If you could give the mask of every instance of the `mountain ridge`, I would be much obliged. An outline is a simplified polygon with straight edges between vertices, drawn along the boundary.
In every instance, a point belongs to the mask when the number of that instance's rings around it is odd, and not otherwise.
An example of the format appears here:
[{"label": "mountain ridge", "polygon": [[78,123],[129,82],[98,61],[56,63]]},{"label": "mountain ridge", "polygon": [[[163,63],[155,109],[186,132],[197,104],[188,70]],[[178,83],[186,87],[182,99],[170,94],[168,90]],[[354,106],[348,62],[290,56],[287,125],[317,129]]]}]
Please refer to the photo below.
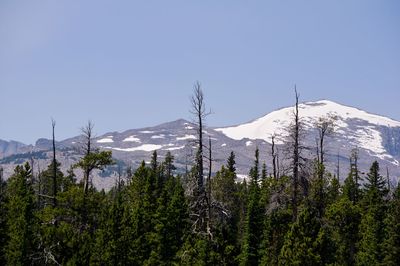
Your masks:
[{"label": "mountain ridge", "polygon": [[[299,103],[299,112],[305,127],[306,137],[303,141],[310,147],[314,147],[316,133],[313,127],[317,118],[330,114],[337,115],[335,134],[327,140],[327,169],[333,172],[339,155],[341,164],[348,164],[346,159],[354,147],[359,149],[360,167],[366,171],[375,159],[382,163],[382,167],[387,167],[396,177],[400,175],[400,122],[390,118],[370,113],[358,108],[342,105],[329,100],[318,100],[318,101]],[[196,137],[195,124],[181,118],[176,120],[149,127],[108,132],[94,138],[94,145],[101,149],[112,150],[115,158],[126,166],[138,166],[142,160],[149,160],[153,150],[157,150],[161,158],[169,151],[175,156],[177,167],[182,171],[193,162],[193,155],[195,148],[194,140]],[[272,133],[277,134],[279,141],[277,147],[283,154],[287,129],[290,124],[290,113],[294,108],[290,106],[281,108],[249,122],[233,126],[223,127],[209,127],[204,129],[205,137],[211,137],[215,162],[213,170],[214,173],[225,161],[230,151],[234,151],[237,156],[238,174],[247,175],[252,163],[255,147],[259,147],[261,156],[260,160],[270,165],[271,160],[270,151],[270,138]],[[14,165],[9,156],[20,154],[14,162],[21,162],[24,153],[28,158],[29,152],[41,152],[39,160],[43,161],[41,168],[45,167],[46,160],[41,159],[48,153],[51,147],[51,141],[47,139],[40,139],[33,145],[20,145],[6,156],[0,152],[0,164],[11,172]],[[57,141],[58,159],[67,166],[79,158],[79,144],[81,135]],[[347,168],[342,166],[341,175],[343,180],[346,174]],[[1,158],[9,158],[3,164]]]}]

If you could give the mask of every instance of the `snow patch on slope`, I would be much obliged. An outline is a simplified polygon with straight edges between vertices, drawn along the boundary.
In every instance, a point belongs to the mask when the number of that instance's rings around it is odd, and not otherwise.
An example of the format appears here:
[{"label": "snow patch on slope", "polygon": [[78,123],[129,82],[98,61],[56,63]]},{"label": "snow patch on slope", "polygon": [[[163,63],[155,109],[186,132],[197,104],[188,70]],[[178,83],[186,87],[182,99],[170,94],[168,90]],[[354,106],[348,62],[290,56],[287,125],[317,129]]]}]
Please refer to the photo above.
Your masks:
[{"label": "snow patch on slope", "polygon": [[188,135],[186,134],[185,136],[181,137],[177,137],[176,139],[177,141],[184,140],[195,139],[197,138],[193,135]]},{"label": "snow patch on slope", "polygon": [[112,138],[112,136],[108,136],[108,137],[101,139],[97,140],[97,143],[112,143],[114,142]]},{"label": "snow patch on slope", "polygon": [[167,148],[164,150],[168,150],[171,151],[183,149],[185,146],[179,146],[177,147],[173,147]]},{"label": "snow patch on slope", "polygon": [[123,142],[136,142],[140,143],[142,141],[138,138],[137,138],[133,135],[129,137],[128,137],[123,140]]},{"label": "snow patch on slope", "polygon": [[150,144],[144,144],[142,145],[137,147],[127,148],[121,148],[109,147],[105,147],[103,148],[111,149],[119,151],[133,152],[134,151],[148,151],[146,152],[157,150],[163,147],[162,145]]},{"label": "snow patch on slope", "polygon": [[161,135],[154,135],[150,138],[153,139],[164,139],[165,137],[165,135],[163,134],[159,134]]},{"label": "snow patch on slope", "polygon": [[[400,127],[400,122],[391,119],[386,117],[368,113],[359,109],[338,104],[334,102],[325,100],[314,102],[308,102],[299,104],[299,113],[300,119],[307,129],[313,128],[318,119],[322,117],[333,116],[337,118],[335,122],[335,128],[336,132],[344,135],[348,140],[353,142],[357,146],[373,152],[377,157],[382,158],[382,156],[389,157],[382,143],[382,137],[380,133],[377,129],[377,126]],[[275,144],[283,144],[288,135],[288,129],[293,119],[294,107],[288,107],[270,113],[258,119],[251,122],[236,126],[216,129],[232,139],[239,140],[244,138],[255,139],[262,139],[270,143],[272,135],[276,135]],[[368,123],[370,126],[365,127],[354,132],[348,128],[349,119],[353,119]]]}]

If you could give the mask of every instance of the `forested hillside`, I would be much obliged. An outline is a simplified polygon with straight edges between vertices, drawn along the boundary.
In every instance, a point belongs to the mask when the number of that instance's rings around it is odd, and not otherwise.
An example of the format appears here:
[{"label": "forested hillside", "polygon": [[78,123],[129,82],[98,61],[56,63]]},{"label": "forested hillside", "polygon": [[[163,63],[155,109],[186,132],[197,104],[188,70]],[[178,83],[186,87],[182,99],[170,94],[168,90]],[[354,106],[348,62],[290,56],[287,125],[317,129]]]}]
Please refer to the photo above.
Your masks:
[{"label": "forested hillside", "polygon": [[107,192],[96,190],[91,181],[93,171],[105,169],[115,164],[111,151],[104,151],[93,147],[93,124],[89,123],[83,129],[85,141],[81,146],[81,159],[65,174],[56,158],[53,122],[53,159],[46,169],[34,175],[30,163],[18,165],[9,179],[4,181],[0,170],[0,265],[400,265],[400,188],[392,185],[388,177],[381,174],[378,162],[372,162],[369,171],[359,170],[357,150],[349,154],[349,173],[344,182],[340,182],[335,174],[325,170],[324,138],[329,130],[329,121],[321,121],[318,127],[320,131],[315,158],[304,158],[297,92],[292,124],[288,129],[289,157],[287,171],[279,171],[273,149],[271,162],[260,162],[260,149],[254,147],[254,164],[248,172],[249,178],[239,182],[236,175],[235,152],[226,154],[226,162],[214,175],[211,170],[213,165],[213,149],[211,139],[204,136],[203,129],[204,121],[208,115],[200,85],[196,83],[192,101],[192,112],[196,122],[196,139],[197,147],[194,162],[183,174],[176,174],[173,155],[169,152],[161,161],[155,150],[147,165],[144,160],[137,169],[119,169],[114,188]]}]

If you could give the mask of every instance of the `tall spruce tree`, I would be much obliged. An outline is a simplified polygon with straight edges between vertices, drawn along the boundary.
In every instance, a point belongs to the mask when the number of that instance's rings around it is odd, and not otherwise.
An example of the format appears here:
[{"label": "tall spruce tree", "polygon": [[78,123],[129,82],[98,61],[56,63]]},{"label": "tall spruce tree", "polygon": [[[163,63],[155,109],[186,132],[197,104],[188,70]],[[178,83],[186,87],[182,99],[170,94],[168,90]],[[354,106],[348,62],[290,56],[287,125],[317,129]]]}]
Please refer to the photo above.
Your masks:
[{"label": "tall spruce tree", "polygon": [[384,237],[384,227],[385,209],[386,205],[384,201],[384,197],[387,192],[386,187],[386,183],[382,176],[379,173],[379,165],[376,160],[372,165],[366,179],[365,189],[363,201],[363,205],[364,209],[360,227],[360,234],[361,238],[358,245],[359,249],[356,258],[357,265],[374,265],[379,264],[382,260],[383,255],[382,250],[382,245]]},{"label": "tall spruce tree", "polygon": [[34,240],[35,231],[34,204],[34,194],[32,186],[32,175],[31,168],[27,162],[24,166],[17,166],[14,171],[14,173],[10,178],[7,190],[7,201],[6,205],[7,211],[7,219],[8,241],[5,248],[5,254],[7,265],[27,265],[33,263],[33,255],[35,251]]},{"label": "tall spruce tree", "polygon": [[318,210],[310,204],[306,202],[306,203],[296,222],[292,224],[290,231],[287,234],[285,238],[285,242],[279,258],[279,265],[327,265],[334,262],[333,251],[333,246],[330,240],[330,232],[323,225],[322,220],[318,216]]},{"label": "tall spruce tree", "polygon": [[383,265],[393,266],[400,265],[400,185],[398,185],[394,192],[393,197],[390,203],[389,208],[387,215],[385,219],[385,239],[383,243]]},{"label": "tall spruce tree", "polygon": [[348,196],[347,194],[343,194],[337,201],[330,205],[327,209],[325,218],[328,226],[331,228],[332,234],[332,239],[335,243],[336,249],[334,256],[336,261],[339,265],[354,265],[355,263],[356,246],[359,238],[359,228],[361,217],[361,211],[358,205],[353,202]]},{"label": "tall spruce tree", "polygon": [[236,173],[236,167],[235,154],[232,150],[227,160],[227,167],[230,172],[235,173]]},{"label": "tall spruce tree", "polygon": [[0,167],[0,265],[4,265],[7,263],[6,262],[3,250],[5,245],[7,241],[7,222],[6,217],[7,219],[6,200],[6,183],[4,179],[3,178],[3,169],[4,168]]},{"label": "tall spruce tree", "polygon": [[[239,199],[238,190],[236,183],[236,174],[223,166],[216,174],[212,181],[213,192],[212,197],[214,201],[223,211],[218,213],[215,213],[216,231],[214,239],[217,247],[217,251],[220,255],[222,263],[225,265],[230,265],[234,264],[234,258],[239,254],[236,245],[236,240],[238,236],[238,227],[240,206],[238,206]],[[230,168],[234,168],[234,164]]]},{"label": "tall spruce tree", "polygon": [[259,151],[256,147],[255,155],[255,159],[254,164],[250,171],[250,182],[246,218],[245,223],[243,243],[241,252],[239,260],[240,260],[240,265],[257,265],[259,261],[258,253],[261,241],[261,234],[263,226],[263,210],[262,206],[260,202],[260,188],[258,182],[260,177],[259,168]]}]

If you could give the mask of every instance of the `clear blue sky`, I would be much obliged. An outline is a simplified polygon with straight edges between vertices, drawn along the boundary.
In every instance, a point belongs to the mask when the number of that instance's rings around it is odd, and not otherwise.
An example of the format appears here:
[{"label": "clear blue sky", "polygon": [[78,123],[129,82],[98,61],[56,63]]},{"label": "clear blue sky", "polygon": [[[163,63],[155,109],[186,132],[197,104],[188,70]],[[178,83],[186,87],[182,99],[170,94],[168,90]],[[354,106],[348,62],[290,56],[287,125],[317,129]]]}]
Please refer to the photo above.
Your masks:
[{"label": "clear blue sky", "polygon": [[57,139],[79,135],[79,129],[89,119],[94,120],[96,134],[154,125],[180,118],[189,119],[189,99],[194,81],[198,80],[202,83],[208,105],[214,113],[207,121],[210,126],[230,125],[249,121],[276,109],[293,104],[293,87],[296,82],[302,101],[326,98],[400,120],[400,1],[396,0],[260,1],[193,1],[151,1],[65,1],[43,0],[33,1],[1,0],[0,5],[0,139],[13,139],[32,144],[39,137],[51,137],[51,116],[57,120]]}]

